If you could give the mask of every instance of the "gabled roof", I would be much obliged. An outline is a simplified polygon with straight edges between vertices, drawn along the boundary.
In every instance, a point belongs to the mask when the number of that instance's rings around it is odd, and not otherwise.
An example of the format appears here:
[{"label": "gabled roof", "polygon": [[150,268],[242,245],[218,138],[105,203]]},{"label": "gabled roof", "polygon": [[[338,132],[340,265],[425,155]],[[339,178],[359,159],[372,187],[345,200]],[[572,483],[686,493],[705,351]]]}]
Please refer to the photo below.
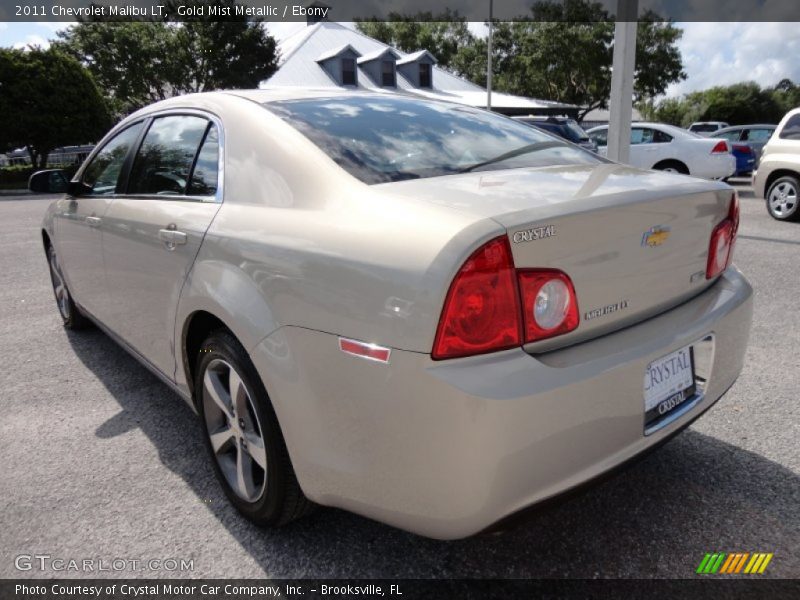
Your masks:
[{"label": "gabled roof", "polygon": [[[261,84],[261,88],[292,87],[342,89],[320,65],[319,61],[335,57],[349,47],[361,56],[357,88],[364,90],[377,90],[389,93],[389,89],[380,87],[360,70],[366,58],[390,52],[398,57],[397,64],[407,64],[426,55],[435,61],[435,57],[425,50],[408,54],[355,30],[334,22],[323,21],[304,27],[281,41],[278,46],[280,61],[278,70],[266,81]],[[403,93],[427,98],[443,100],[478,107],[486,107],[486,89],[433,64],[432,88],[417,88],[398,72],[396,86],[390,89],[390,93]],[[502,93],[492,92],[492,107],[499,110],[506,108],[513,110],[534,111],[538,109],[577,109],[573,106]]]},{"label": "gabled roof", "polygon": [[387,47],[381,50],[376,50],[367,54],[363,55],[358,59],[358,63],[361,64],[369,62],[380,59],[387,55],[391,55],[395,60],[399,60],[402,57],[395,50],[389,47]]},{"label": "gabled roof", "polygon": [[315,62],[322,62],[341,55],[348,51],[354,53],[358,57],[362,56],[360,52],[359,52],[348,43],[341,46],[325,52],[317,58],[316,57]]},{"label": "gabled roof", "polygon": [[398,65],[408,64],[410,63],[419,61],[421,58],[426,57],[430,59],[434,64],[438,64],[438,61],[435,56],[428,51],[423,49],[407,55],[401,59],[397,61]]}]

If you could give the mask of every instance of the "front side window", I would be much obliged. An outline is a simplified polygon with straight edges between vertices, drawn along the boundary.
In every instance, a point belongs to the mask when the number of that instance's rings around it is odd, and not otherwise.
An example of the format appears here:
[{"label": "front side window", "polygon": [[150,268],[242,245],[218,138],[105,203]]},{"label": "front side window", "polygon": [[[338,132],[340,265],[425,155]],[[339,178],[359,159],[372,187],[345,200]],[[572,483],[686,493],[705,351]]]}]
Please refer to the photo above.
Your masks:
[{"label": "front side window", "polygon": [[558,165],[598,164],[602,161],[593,154],[555,138],[537,129],[500,115],[441,102],[422,100],[404,97],[349,96],[345,97],[289,100],[269,102],[264,105],[302,133],[345,170],[365,183],[378,183],[454,174],[461,172]]},{"label": "front side window", "polygon": [[342,81],[343,85],[350,85],[354,86],[357,84],[356,77],[356,61],[352,58],[342,58]]},{"label": "front side window", "polygon": [[432,86],[431,65],[427,63],[420,63],[419,68],[419,86],[422,88],[431,88]]},{"label": "front side window", "polygon": [[141,131],[143,123],[139,122],[122,131],[110,140],[95,156],[84,171],[81,180],[83,190],[81,195],[109,195],[115,193],[126,157],[131,147],[135,142]]},{"label": "front side window", "polygon": [[128,187],[128,194],[185,195],[196,155],[210,123],[203,117],[181,115],[161,117],[154,119],[135,158]]},{"label": "front side window", "polygon": [[732,142],[739,141],[742,132],[738,130],[734,130],[726,132],[714,135],[711,137],[724,139]]},{"label": "front side window", "polygon": [[391,61],[382,61],[382,76],[381,83],[383,87],[395,87],[395,64]]}]

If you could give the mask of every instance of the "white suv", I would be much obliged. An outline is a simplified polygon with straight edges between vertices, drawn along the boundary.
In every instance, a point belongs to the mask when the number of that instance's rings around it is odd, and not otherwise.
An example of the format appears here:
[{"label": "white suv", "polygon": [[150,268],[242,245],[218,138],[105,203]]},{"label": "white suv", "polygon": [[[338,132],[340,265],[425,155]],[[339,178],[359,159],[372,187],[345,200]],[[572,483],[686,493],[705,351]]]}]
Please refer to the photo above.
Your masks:
[{"label": "white suv", "polygon": [[798,207],[798,192],[800,192],[800,108],[796,108],[786,114],[763,149],[759,163],[753,174],[753,186],[755,194],[764,196],[769,214],[775,219],[787,221],[800,220],[800,211]]}]

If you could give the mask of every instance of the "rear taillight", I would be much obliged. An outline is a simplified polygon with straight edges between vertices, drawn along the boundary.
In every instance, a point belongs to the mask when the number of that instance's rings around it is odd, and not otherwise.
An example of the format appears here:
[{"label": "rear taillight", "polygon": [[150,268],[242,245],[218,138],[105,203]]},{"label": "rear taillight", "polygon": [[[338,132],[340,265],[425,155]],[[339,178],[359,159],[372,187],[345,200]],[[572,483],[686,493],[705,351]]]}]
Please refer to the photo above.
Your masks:
[{"label": "rear taillight", "polygon": [[487,242],[471,255],[456,275],[447,295],[435,338],[432,357],[436,360],[474,355],[507,349],[572,331],[578,326],[579,316],[574,287],[568,276],[560,271],[549,269],[516,271],[507,236],[502,236]]},{"label": "rear taillight", "polygon": [[543,269],[541,270],[525,270],[518,273],[519,283],[522,300],[525,342],[532,342],[556,336],[574,330],[579,324],[579,315],[576,297],[573,285],[568,276],[560,271]]},{"label": "rear taillight", "polygon": [[706,275],[707,279],[714,278],[724,271],[731,264],[739,225],[739,206],[737,194],[733,193],[730,203],[728,216],[713,229],[709,248]]},{"label": "rear taillight", "polygon": [[739,152],[743,154],[752,154],[752,151],[750,147],[746,145],[740,144],[733,144],[733,151],[735,151]]},{"label": "rear taillight", "polygon": [[711,154],[722,154],[729,153],[729,150],[727,142],[721,139],[711,150]]},{"label": "rear taillight", "polygon": [[521,316],[515,271],[507,236],[502,236],[488,242],[471,255],[457,274],[447,294],[432,353],[433,359],[441,359],[472,355],[505,349],[521,345]]}]

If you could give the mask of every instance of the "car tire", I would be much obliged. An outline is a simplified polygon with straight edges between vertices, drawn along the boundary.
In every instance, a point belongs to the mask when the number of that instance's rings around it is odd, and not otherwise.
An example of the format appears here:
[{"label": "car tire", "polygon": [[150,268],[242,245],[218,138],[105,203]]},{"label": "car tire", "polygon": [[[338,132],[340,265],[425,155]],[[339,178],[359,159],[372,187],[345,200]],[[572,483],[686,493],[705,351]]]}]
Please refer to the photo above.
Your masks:
[{"label": "car tire", "polygon": [[293,469],[278,421],[266,391],[247,353],[237,339],[228,330],[217,330],[205,340],[197,357],[195,388],[198,411],[204,431],[205,444],[211,458],[215,474],[229,500],[247,519],[260,526],[278,526],[286,524],[310,512],[314,506],[303,494]]},{"label": "car tire", "polygon": [[70,293],[55,249],[52,244],[48,244],[46,249],[51,281],[56,302],[64,327],[68,330],[80,330],[89,327],[91,323],[88,318],[84,315],[75,303]]},{"label": "car tire", "polygon": [[797,177],[791,176],[783,176],[774,181],[770,186],[766,195],[766,206],[769,213],[774,219],[782,221],[795,221],[800,220],[799,196],[800,190],[800,181]]},{"label": "car tire", "polygon": [[679,161],[675,160],[666,160],[658,163],[654,165],[653,169],[658,170],[677,173],[688,175],[690,172],[687,166],[683,163]]}]

